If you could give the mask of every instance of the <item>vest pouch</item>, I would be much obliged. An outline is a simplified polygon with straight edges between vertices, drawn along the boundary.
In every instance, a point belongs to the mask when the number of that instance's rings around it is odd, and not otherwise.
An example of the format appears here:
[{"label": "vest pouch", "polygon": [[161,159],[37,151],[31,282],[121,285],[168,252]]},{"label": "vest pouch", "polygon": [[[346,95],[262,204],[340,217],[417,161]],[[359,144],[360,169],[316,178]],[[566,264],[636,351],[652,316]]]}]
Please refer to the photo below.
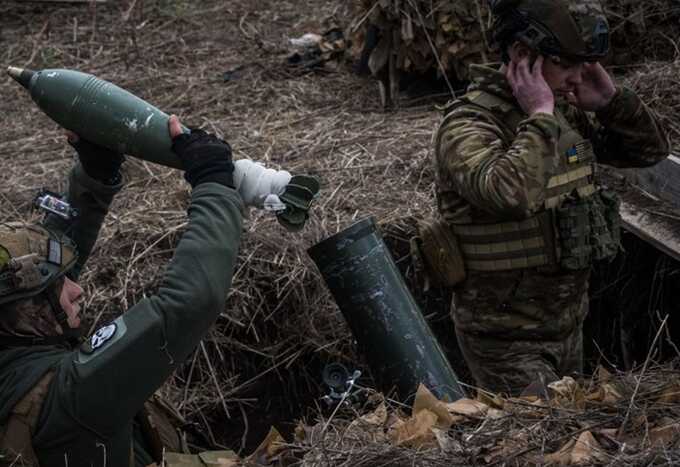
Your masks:
[{"label": "vest pouch", "polygon": [[591,217],[592,205],[591,198],[571,197],[564,201],[561,207],[555,209],[555,217],[559,240],[560,257],[559,261],[561,268],[571,271],[589,268],[592,262],[593,250],[591,243]]},{"label": "vest pouch", "polygon": [[154,394],[144,405],[142,410],[137,415],[137,420],[148,446],[151,450],[150,454],[159,464],[163,458],[163,453],[166,451],[179,453],[182,452],[189,452],[184,439],[180,434],[181,432],[179,428],[187,424],[181,416],[173,407],[158,395]]},{"label": "vest pouch", "polygon": [[414,259],[422,264],[422,268],[427,279],[436,285],[447,287],[455,286],[465,280],[466,274],[463,256],[456,236],[448,224],[442,219],[423,221],[418,224],[418,235],[411,240],[411,252]]},{"label": "vest pouch", "polygon": [[37,424],[41,409],[48,392],[54,373],[50,371],[13,407],[4,426],[0,426],[0,467],[38,467],[38,460],[33,447],[32,438],[37,428]]},{"label": "vest pouch", "polygon": [[238,461],[238,457],[234,452],[230,451],[208,451],[193,455],[189,454],[166,452],[162,467],[217,467],[229,465],[237,465]]},{"label": "vest pouch", "polygon": [[591,222],[592,233],[591,240],[591,245],[593,249],[593,260],[597,261],[608,260],[612,260],[618,253],[621,248],[621,219],[619,211],[619,206],[620,202],[616,193],[610,190],[602,189],[592,197]]}]

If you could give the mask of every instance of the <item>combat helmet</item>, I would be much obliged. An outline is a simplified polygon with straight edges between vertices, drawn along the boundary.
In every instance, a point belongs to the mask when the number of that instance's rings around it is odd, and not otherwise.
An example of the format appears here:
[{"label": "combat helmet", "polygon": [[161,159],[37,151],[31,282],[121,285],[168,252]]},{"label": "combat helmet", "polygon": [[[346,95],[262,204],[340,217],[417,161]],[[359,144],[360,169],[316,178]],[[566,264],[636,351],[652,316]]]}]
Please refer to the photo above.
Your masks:
[{"label": "combat helmet", "polygon": [[66,237],[59,237],[40,224],[14,223],[0,224],[0,305],[7,303],[34,296],[44,291],[73,267],[77,259],[76,246]]},{"label": "combat helmet", "polygon": [[497,42],[509,42],[518,40],[545,56],[563,57],[575,61],[596,61],[606,56],[609,51],[609,27],[599,0],[488,0],[495,19],[493,39]]}]

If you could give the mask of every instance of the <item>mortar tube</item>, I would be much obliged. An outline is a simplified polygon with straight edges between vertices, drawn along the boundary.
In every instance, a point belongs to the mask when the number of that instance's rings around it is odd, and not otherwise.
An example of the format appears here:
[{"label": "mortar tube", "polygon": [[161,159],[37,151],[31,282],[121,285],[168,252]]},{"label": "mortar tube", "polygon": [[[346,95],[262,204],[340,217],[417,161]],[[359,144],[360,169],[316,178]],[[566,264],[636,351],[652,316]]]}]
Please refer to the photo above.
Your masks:
[{"label": "mortar tube", "polygon": [[440,400],[454,401],[466,396],[457,378],[404,281],[378,230],[373,217],[361,221],[310,248],[308,253],[317,266],[349,326],[358,344],[360,352],[364,355],[379,388],[386,395],[394,389],[401,400],[406,401],[414,395],[421,382]]}]

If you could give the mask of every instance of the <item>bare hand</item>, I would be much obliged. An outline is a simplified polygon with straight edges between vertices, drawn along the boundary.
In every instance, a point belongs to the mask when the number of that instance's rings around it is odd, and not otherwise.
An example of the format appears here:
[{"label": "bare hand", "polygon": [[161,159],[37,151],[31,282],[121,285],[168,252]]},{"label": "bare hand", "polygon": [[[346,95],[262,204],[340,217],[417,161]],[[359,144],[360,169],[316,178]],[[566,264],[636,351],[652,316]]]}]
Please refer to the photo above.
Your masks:
[{"label": "bare hand", "polygon": [[574,88],[574,92],[566,95],[567,99],[569,103],[585,111],[596,111],[601,109],[608,105],[616,94],[616,88],[610,76],[600,63],[584,63],[583,67],[582,82]]},{"label": "bare hand", "polygon": [[80,139],[79,135],[69,130],[66,130],[65,133],[68,142],[72,144],[77,144]]},{"label": "bare hand", "polygon": [[542,75],[543,56],[538,56],[531,68],[528,57],[522,57],[517,61],[511,60],[507,68],[506,75],[514,95],[522,109],[530,116],[540,112],[541,113],[553,114],[555,103],[555,97],[550,87]]},{"label": "bare hand", "polygon": [[171,115],[168,122],[169,133],[172,140],[183,133],[182,127],[178,117],[175,115]]}]

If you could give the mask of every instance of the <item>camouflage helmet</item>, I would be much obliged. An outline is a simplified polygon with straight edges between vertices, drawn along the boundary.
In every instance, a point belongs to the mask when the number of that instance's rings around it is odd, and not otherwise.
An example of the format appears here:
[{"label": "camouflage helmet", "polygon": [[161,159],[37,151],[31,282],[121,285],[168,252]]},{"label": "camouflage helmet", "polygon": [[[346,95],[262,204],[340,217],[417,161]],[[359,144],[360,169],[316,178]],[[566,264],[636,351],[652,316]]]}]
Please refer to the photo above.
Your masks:
[{"label": "camouflage helmet", "polygon": [[0,304],[6,303],[34,296],[42,292],[71,269],[77,260],[77,255],[75,246],[67,237],[59,238],[47,229],[40,225],[20,223],[6,223],[0,225]]},{"label": "camouflage helmet", "polygon": [[578,61],[596,61],[606,56],[609,51],[609,27],[599,0],[490,0],[491,10],[495,18],[494,30],[496,39],[501,41],[503,34],[509,31],[513,35],[512,40],[519,40],[543,55],[562,57]]}]

